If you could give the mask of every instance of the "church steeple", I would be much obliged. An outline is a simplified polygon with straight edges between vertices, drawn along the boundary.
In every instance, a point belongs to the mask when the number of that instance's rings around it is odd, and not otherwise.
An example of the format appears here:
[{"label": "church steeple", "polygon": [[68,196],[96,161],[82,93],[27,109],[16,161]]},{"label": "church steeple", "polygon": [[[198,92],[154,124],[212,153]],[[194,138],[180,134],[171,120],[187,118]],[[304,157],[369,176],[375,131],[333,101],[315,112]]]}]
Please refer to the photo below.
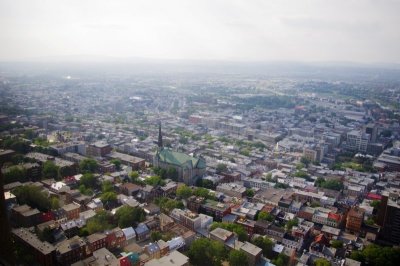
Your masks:
[{"label": "church steeple", "polygon": [[161,128],[161,120],[159,123],[159,130],[158,143],[158,147],[161,148],[163,147],[162,133]]}]

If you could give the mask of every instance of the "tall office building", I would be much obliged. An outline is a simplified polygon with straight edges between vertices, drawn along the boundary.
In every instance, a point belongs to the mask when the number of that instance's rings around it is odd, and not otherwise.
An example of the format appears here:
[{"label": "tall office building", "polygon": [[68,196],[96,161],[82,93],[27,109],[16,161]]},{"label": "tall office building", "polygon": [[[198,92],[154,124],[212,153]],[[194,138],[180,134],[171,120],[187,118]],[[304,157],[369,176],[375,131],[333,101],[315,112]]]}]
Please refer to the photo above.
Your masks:
[{"label": "tall office building", "polygon": [[393,189],[389,191],[384,191],[382,198],[381,203],[378,214],[378,219],[377,223],[382,227],[379,236],[381,240],[388,242],[394,245],[400,245],[400,191]]}]

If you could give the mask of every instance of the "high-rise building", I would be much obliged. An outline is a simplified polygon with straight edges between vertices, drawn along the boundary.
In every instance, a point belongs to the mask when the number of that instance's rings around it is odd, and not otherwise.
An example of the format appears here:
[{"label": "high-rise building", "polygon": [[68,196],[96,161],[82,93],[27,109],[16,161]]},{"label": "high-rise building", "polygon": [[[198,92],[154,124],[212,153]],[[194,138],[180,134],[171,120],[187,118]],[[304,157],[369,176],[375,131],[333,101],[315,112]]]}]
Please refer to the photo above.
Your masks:
[{"label": "high-rise building", "polygon": [[354,130],[347,133],[346,148],[349,150],[361,152],[366,152],[367,150],[368,145],[370,137],[370,135],[362,132],[360,131]]},{"label": "high-rise building", "polygon": [[391,189],[393,190],[383,192],[382,197],[381,203],[378,214],[378,218],[377,223],[382,227],[380,231],[379,238],[384,241],[386,241],[394,245],[400,245],[400,191],[395,189]]}]

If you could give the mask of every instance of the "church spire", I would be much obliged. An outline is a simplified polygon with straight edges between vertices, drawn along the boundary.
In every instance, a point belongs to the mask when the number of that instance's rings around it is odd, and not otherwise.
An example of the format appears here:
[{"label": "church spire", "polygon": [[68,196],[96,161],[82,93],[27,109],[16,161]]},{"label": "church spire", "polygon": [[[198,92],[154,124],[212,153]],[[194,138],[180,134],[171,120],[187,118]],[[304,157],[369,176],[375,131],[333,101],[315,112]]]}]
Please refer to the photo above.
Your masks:
[{"label": "church spire", "polygon": [[161,120],[159,123],[159,130],[158,143],[158,147],[161,148],[163,147],[162,133],[161,128]]}]

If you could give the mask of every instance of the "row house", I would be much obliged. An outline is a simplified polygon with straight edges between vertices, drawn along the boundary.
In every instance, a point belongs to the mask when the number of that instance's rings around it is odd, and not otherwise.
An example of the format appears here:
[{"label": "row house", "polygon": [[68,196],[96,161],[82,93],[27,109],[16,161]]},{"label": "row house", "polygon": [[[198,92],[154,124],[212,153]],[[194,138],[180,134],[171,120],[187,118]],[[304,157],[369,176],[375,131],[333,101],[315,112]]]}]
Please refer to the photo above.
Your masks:
[{"label": "row house", "polygon": [[87,246],[86,242],[81,238],[79,236],[75,236],[75,237],[68,239],[65,240],[58,244],[56,250],[56,258],[59,266],[60,265],[66,266],[72,264],[87,257],[88,253]]},{"label": "row house", "polygon": [[204,213],[211,216],[216,220],[214,221],[221,221],[223,217],[231,212],[231,207],[227,204],[210,200],[206,200],[204,201],[206,202],[201,205],[200,212]]},{"label": "row house", "polygon": [[273,224],[271,224],[267,230],[267,236],[274,239],[279,242],[281,242],[283,238],[285,233],[285,229],[284,229]]},{"label": "row house", "polygon": [[255,223],[257,223],[253,220],[241,219],[239,219],[235,222],[238,224],[242,226],[246,231],[249,236],[252,236],[254,234],[255,228]]},{"label": "row house", "polygon": [[89,248],[90,253],[92,253],[97,250],[106,247],[106,234],[102,233],[96,233],[89,235],[86,240],[87,240],[88,250]]},{"label": "row house", "polygon": [[290,234],[286,233],[283,237],[281,242],[285,247],[296,250],[296,251],[300,249],[303,244],[303,238],[297,238]]},{"label": "row house", "polygon": [[123,248],[127,243],[126,244],[126,239],[124,233],[121,228],[117,227],[113,229],[105,232],[106,238],[106,245],[107,249]]}]

